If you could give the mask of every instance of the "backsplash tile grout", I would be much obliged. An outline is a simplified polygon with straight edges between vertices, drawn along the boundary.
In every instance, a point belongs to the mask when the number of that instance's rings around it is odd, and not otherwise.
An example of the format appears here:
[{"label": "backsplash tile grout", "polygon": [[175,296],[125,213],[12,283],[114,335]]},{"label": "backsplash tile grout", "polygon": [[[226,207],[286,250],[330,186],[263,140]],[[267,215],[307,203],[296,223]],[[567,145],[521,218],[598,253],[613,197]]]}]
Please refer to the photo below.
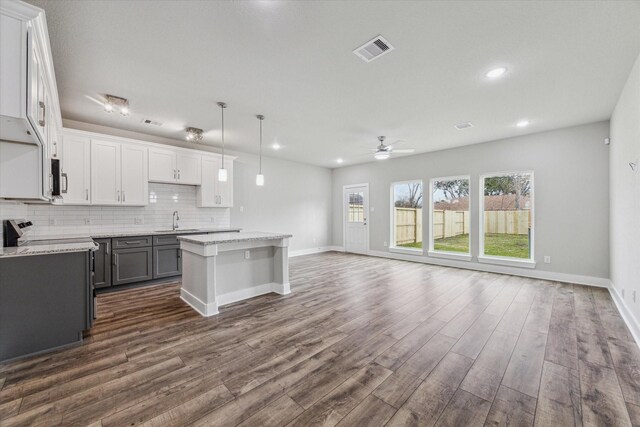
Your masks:
[{"label": "backsplash tile grout", "polygon": [[[32,220],[34,224],[33,237],[45,237],[51,235],[102,234],[112,232],[149,231],[170,229],[172,225],[172,213],[177,210],[179,214],[181,228],[213,227],[230,227],[230,208],[197,208],[196,203],[196,186],[150,183],[149,188],[150,203],[145,207],[115,206],[76,206],[41,204],[29,204],[6,201],[0,201],[0,219],[21,218]],[[142,224],[137,224],[135,220],[141,220]]]}]

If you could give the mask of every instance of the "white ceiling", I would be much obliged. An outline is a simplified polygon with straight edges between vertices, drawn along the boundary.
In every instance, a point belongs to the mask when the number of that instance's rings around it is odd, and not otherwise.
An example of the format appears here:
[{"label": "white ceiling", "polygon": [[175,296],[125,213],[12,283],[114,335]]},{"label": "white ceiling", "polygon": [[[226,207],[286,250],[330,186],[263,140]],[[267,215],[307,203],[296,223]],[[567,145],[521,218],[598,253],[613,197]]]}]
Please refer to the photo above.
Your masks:
[{"label": "white ceiling", "polygon": [[[220,113],[215,101],[227,101],[227,147],[256,153],[258,141],[258,121],[254,114],[264,114],[265,143],[277,140],[284,148],[268,155],[334,168],[338,157],[346,159],[344,165],[371,160],[371,155],[362,155],[376,145],[376,135],[387,135],[389,140],[405,139],[404,145],[425,152],[584,123],[608,119],[634,61],[640,51],[640,1],[379,2],[318,2],[92,1],[40,0],[31,2],[46,10],[63,118],[182,140],[185,126],[204,128],[206,144],[219,144]],[[351,51],[380,33],[397,48],[367,65]],[[132,114],[128,118],[105,113],[95,100],[108,93],[130,99]],[[483,73],[495,66],[506,66],[510,71],[497,81],[486,80]],[[458,132],[452,125],[470,120],[476,127]],[[160,128],[139,123],[144,117],[164,123]],[[516,121],[527,118],[532,124],[526,129],[516,128]]]}]

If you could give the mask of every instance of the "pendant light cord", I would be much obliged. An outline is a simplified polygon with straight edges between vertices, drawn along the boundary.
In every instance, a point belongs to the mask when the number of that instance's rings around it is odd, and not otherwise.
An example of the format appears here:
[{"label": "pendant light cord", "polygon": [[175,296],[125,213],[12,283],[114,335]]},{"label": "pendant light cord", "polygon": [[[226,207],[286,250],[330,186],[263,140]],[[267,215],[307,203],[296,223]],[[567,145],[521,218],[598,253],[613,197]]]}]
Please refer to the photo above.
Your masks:
[{"label": "pendant light cord", "polygon": [[261,164],[262,160],[262,135],[263,137],[262,123],[263,119],[260,119],[260,140],[259,159],[259,174],[262,174]]},{"label": "pendant light cord", "polygon": [[225,146],[224,131],[224,111],[225,107],[223,106],[221,106],[222,114],[221,113],[222,124],[221,128],[222,136],[222,169],[224,169],[224,150]]}]

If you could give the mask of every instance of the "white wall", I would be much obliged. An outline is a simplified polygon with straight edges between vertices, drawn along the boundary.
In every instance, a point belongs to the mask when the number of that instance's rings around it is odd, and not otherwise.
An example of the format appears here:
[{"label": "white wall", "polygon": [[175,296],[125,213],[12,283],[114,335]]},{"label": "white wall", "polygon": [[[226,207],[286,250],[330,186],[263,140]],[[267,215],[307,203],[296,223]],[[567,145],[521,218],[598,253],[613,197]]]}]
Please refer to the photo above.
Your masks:
[{"label": "white wall", "polygon": [[[611,120],[610,169],[610,215],[611,279],[618,298],[624,300],[624,305],[631,314],[632,319],[627,319],[635,323],[636,339],[640,340],[640,172],[633,172],[628,162],[640,163],[640,55],[633,68],[613,113]],[[633,298],[634,291],[636,295],[634,303]]]},{"label": "white wall", "polygon": [[[608,226],[609,219],[608,150],[602,140],[610,134],[608,121],[446,150],[334,169],[333,178],[333,245],[342,246],[342,189],[344,185],[368,182],[370,187],[370,205],[376,209],[369,215],[370,227],[370,250],[389,253],[383,242],[390,242],[390,184],[395,181],[421,179],[427,188],[431,178],[462,175],[471,175],[471,252],[474,257],[478,255],[479,193],[479,174],[503,171],[533,170],[535,174],[535,257],[538,262],[535,270],[511,269],[535,277],[544,277],[540,272],[556,272],[555,278],[575,279],[573,275],[588,276],[581,282],[607,284],[609,276],[609,249]],[[428,217],[424,216],[424,242],[428,242]],[[466,263],[469,267],[486,268],[486,264]],[[551,256],[552,264],[542,262],[545,255]]]}]

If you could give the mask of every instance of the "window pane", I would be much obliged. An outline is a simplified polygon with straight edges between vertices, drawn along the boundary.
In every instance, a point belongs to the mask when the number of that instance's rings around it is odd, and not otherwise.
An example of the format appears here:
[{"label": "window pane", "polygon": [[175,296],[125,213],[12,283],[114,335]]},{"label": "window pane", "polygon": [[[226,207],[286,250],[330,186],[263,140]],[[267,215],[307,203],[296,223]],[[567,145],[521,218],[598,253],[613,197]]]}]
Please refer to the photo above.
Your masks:
[{"label": "window pane", "polygon": [[422,248],[422,204],[423,193],[422,184],[419,180],[415,182],[394,184],[393,187],[393,193],[394,215],[393,214],[394,228],[392,246],[404,248]]},{"label": "window pane", "polygon": [[530,173],[516,173],[508,175],[488,177],[484,177],[484,208],[483,217],[484,255],[527,259],[531,257],[530,251],[531,245],[531,223],[533,206],[532,191],[532,177]]},{"label": "window pane", "polygon": [[470,226],[469,203],[469,178],[462,179],[434,180],[432,188],[433,196],[432,228],[433,250],[437,251],[469,253],[469,230]]},{"label": "window pane", "polygon": [[364,218],[364,207],[363,203],[364,199],[364,192],[354,192],[349,194],[349,222],[363,222]]}]

